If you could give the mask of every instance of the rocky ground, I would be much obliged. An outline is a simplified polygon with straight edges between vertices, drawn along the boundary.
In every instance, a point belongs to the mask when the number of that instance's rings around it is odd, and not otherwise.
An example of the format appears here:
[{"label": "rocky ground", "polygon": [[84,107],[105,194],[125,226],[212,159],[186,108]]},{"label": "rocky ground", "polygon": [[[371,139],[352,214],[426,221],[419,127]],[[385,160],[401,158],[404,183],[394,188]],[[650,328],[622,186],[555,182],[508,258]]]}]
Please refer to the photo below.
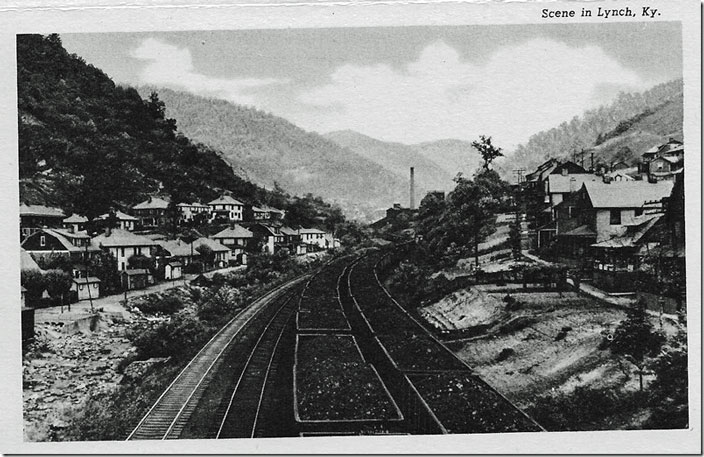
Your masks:
[{"label": "rocky ground", "polygon": [[93,332],[90,323],[75,325],[64,323],[43,323],[35,325],[36,339],[26,350],[23,360],[24,432],[26,441],[40,441],[60,439],[74,410],[80,407],[90,393],[113,388],[120,382],[123,376],[117,370],[119,362],[130,355],[134,349],[124,334],[132,323],[99,314],[92,320]]},{"label": "rocky ground", "polygon": [[[152,359],[141,361],[132,361],[136,351],[127,336],[133,327],[147,320],[156,320],[165,318],[144,316],[134,305],[157,295],[152,296],[135,296],[128,301],[129,311],[120,306],[121,312],[117,312],[115,305],[108,312],[99,307],[94,314],[86,312],[55,314],[38,310],[40,317],[39,322],[35,323],[35,340],[23,349],[23,389],[24,437],[26,441],[48,441],[61,440],[72,416],[83,407],[85,400],[92,394],[113,389],[127,377],[138,379],[152,366],[166,360]],[[183,295],[184,291],[179,287],[166,292],[157,292],[156,295],[168,294]]]}]

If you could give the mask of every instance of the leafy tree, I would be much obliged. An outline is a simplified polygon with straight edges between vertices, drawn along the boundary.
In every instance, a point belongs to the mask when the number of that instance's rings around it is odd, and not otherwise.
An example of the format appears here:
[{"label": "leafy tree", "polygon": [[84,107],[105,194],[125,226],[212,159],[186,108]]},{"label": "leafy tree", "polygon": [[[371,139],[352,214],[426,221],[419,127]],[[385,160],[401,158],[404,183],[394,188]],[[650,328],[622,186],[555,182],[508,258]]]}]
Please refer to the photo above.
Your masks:
[{"label": "leafy tree", "polygon": [[71,275],[61,270],[55,269],[45,272],[44,278],[46,289],[52,299],[60,300],[62,306],[63,306],[65,297],[69,292],[72,286],[73,282]]},{"label": "leafy tree", "polygon": [[155,267],[155,263],[154,259],[141,254],[136,254],[128,258],[127,262],[128,268],[141,269],[147,269],[154,274]]},{"label": "leafy tree", "polygon": [[46,282],[42,272],[35,270],[21,270],[21,284],[26,290],[26,296],[29,302],[35,302],[39,300],[46,287]]},{"label": "leafy tree", "polygon": [[655,355],[662,345],[664,339],[662,334],[654,330],[646,311],[645,303],[641,300],[633,307],[628,310],[626,318],[618,326],[615,330],[613,340],[611,343],[611,349],[614,354],[621,356],[636,367],[639,375],[640,386],[640,390],[643,391],[643,373],[647,357]]},{"label": "leafy tree", "polygon": [[493,160],[499,157],[503,156],[502,149],[497,147],[492,144],[492,138],[481,135],[479,141],[473,141],[472,145],[480,154],[484,162],[483,167],[485,169],[489,169],[489,166]]},{"label": "leafy tree", "polygon": [[648,389],[653,407],[652,413],[646,425],[653,428],[687,428],[689,423],[688,416],[688,358],[686,317],[684,313],[680,313],[677,333],[666,343],[661,353],[650,362],[649,367],[655,375],[655,379],[650,384]]},{"label": "leafy tree", "polygon": [[90,276],[94,276],[101,280],[101,292],[105,295],[113,294],[121,290],[120,276],[118,270],[117,260],[107,249],[103,248],[102,250],[93,255],[88,263],[88,272]]},{"label": "leafy tree", "polygon": [[202,244],[195,248],[199,254],[201,262],[207,267],[211,269],[214,264],[216,254],[207,244]]}]

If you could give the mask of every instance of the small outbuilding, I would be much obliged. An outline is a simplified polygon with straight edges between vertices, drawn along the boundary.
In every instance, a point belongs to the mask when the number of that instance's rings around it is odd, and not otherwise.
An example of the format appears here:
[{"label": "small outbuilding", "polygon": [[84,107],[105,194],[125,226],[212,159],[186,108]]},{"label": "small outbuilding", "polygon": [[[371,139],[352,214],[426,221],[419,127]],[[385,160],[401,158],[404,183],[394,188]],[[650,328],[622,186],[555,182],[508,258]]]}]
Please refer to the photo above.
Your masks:
[{"label": "small outbuilding", "polygon": [[100,296],[100,280],[96,277],[77,277],[73,279],[73,284],[70,290],[77,291],[77,296],[79,301],[83,300],[99,298]]},{"label": "small outbuilding", "polygon": [[169,280],[174,280],[182,278],[182,263],[177,260],[168,260],[164,265],[164,279]]},{"label": "small outbuilding", "polygon": [[148,269],[126,269],[121,274],[121,278],[123,289],[124,290],[143,289],[154,283],[153,277]]}]

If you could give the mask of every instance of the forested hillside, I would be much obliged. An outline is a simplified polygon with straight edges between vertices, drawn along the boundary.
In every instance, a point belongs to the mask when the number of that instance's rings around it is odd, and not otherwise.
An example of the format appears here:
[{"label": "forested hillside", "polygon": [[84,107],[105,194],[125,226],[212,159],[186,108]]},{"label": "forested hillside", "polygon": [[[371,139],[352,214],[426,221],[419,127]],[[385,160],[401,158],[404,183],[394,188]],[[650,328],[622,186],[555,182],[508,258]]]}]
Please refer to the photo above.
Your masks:
[{"label": "forested hillside", "polygon": [[671,136],[682,138],[683,105],[682,80],[675,80],[654,87],[646,92],[638,93],[623,93],[611,104],[586,112],[559,126],[533,135],[526,144],[518,146],[515,151],[497,164],[503,175],[508,177],[514,169],[523,168],[530,171],[549,158],[572,158],[573,153],[596,146],[595,153],[595,160],[600,160],[607,164],[620,157],[638,156],[647,149]]},{"label": "forested hillside", "polygon": [[417,150],[415,146],[381,141],[351,130],[329,132],[323,136],[338,144],[351,150],[391,172],[403,179],[409,179],[409,167],[415,167],[415,180],[419,193],[428,190],[451,190],[454,186],[453,179],[457,172],[449,172],[438,165],[431,157],[427,157]]},{"label": "forested hillside", "polygon": [[225,159],[237,169],[246,170],[247,176],[257,183],[271,187],[275,182],[289,193],[303,195],[308,193],[319,194],[340,204],[348,215],[362,217],[389,206],[396,201],[407,201],[407,179],[403,179],[355,153],[315,133],[307,132],[284,119],[252,108],[233,104],[223,100],[212,99],[162,88],[145,87],[140,89],[143,95],[155,90],[166,104],[166,115],[175,119],[184,134],[222,152]]},{"label": "forested hillside", "polygon": [[277,188],[268,191],[236,175],[218,151],[205,145],[195,143],[180,133],[176,122],[166,116],[164,102],[149,93],[144,100],[136,89],[117,86],[105,73],[64,50],[59,36],[21,35],[17,37],[18,77],[20,199],[27,204],[44,204],[62,207],[68,214],[75,212],[91,217],[107,212],[110,207],[126,208],[157,192],[175,201],[209,201],[225,191],[230,191],[239,199],[252,204],[266,203],[288,210],[292,223],[331,225],[342,221],[340,210],[319,197],[309,196],[301,198],[291,196]]},{"label": "forested hillside", "polygon": [[229,166],[211,149],[202,145],[197,145],[178,133],[174,121],[165,117],[163,104],[156,97],[144,101],[135,89],[116,86],[106,74],[65,51],[58,36],[20,35],[17,39],[18,78],[20,198],[27,203],[58,205],[68,211],[93,216],[105,212],[114,204],[126,206],[135,203],[158,191],[177,200],[204,199],[214,198],[222,189],[231,190],[242,198],[258,200],[264,197],[264,190],[235,176]]}]

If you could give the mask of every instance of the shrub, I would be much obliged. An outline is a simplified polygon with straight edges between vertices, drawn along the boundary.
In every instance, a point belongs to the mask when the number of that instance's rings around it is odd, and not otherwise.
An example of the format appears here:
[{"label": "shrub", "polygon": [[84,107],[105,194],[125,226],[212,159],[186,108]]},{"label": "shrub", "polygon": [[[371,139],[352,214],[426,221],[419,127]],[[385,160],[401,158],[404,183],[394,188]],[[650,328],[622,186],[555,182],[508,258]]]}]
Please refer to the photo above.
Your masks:
[{"label": "shrub", "polygon": [[158,314],[172,314],[185,307],[185,305],[182,299],[174,295],[162,296],[158,294],[151,294],[143,297],[134,304],[134,307],[139,309],[142,313],[151,315]]},{"label": "shrub", "polygon": [[177,314],[167,321],[159,323],[151,327],[139,327],[131,333],[131,339],[137,350],[138,359],[146,359],[156,357],[172,357],[176,360],[187,360],[199,350],[207,340],[214,329],[209,328],[195,316],[183,313]]}]

